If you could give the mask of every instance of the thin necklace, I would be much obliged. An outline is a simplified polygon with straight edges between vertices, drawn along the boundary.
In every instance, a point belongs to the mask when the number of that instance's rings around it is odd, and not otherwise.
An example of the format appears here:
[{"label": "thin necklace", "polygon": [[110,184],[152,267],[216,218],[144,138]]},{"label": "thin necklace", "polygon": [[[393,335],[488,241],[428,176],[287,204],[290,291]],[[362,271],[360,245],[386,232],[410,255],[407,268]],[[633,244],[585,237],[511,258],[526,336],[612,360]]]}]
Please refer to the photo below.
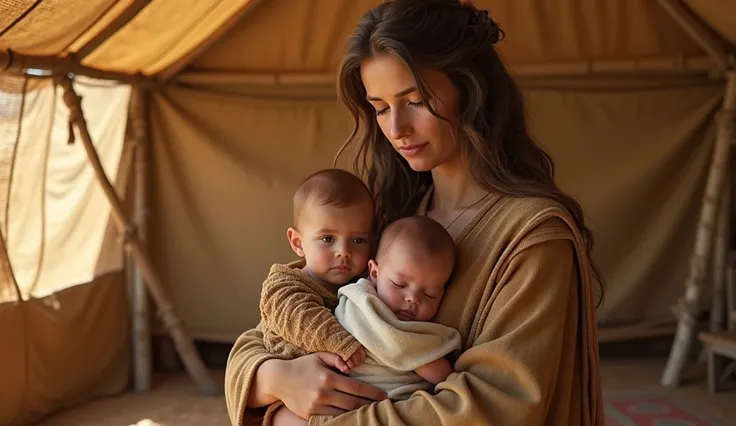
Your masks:
[{"label": "thin necklace", "polygon": [[463,214],[486,198],[490,195],[490,192],[486,194],[481,198],[469,206],[464,209],[446,226],[445,225],[445,229],[449,229]]}]

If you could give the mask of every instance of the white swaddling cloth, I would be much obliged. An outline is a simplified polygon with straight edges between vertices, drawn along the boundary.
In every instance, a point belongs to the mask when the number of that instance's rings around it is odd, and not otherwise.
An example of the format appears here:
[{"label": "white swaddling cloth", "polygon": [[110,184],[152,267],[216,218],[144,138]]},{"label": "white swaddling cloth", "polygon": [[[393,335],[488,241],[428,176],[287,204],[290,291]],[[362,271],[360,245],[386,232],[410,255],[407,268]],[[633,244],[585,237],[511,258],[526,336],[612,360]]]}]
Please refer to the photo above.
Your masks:
[{"label": "white swaddling cloth", "polygon": [[390,399],[405,399],[418,390],[431,391],[435,386],[415,373],[415,369],[444,356],[461,346],[461,337],[457,330],[433,322],[401,321],[378,297],[374,285],[366,279],[361,279],[354,283],[340,288],[338,292],[339,303],[334,313],[341,325],[365,347],[367,356],[365,362],[351,371],[350,376],[386,391]]}]

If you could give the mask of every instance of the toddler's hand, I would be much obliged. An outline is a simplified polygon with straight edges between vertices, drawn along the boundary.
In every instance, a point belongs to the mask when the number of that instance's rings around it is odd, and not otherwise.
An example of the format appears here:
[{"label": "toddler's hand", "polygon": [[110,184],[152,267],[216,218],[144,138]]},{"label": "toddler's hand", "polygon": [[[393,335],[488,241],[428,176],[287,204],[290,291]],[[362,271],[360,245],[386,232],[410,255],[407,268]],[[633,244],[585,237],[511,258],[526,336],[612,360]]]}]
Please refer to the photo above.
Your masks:
[{"label": "toddler's hand", "polygon": [[353,369],[358,366],[364,362],[366,357],[366,353],[365,348],[361,345],[353,354],[347,361],[348,371]]}]

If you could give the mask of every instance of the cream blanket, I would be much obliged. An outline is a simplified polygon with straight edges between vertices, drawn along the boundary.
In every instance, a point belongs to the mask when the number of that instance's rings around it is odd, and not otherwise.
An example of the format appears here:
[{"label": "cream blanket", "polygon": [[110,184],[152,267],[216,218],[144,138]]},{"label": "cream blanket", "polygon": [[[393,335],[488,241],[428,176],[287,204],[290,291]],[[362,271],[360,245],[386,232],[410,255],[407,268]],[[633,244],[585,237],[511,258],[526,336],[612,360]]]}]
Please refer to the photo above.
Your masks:
[{"label": "cream blanket", "polygon": [[407,399],[414,391],[421,390],[431,391],[435,386],[415,373],[415,369],[444,356],[461,347],[461,337],[456,329],[430,322],[402,321],[379,299],[375,288],[369,280],[361,279],[354,283],[341,287],[338,292],[339,302],[334,314],[342,326],[365,347],[367,356],[365,362],[350,372],[350,376],[382,389],[388,393],[390,399]]}]

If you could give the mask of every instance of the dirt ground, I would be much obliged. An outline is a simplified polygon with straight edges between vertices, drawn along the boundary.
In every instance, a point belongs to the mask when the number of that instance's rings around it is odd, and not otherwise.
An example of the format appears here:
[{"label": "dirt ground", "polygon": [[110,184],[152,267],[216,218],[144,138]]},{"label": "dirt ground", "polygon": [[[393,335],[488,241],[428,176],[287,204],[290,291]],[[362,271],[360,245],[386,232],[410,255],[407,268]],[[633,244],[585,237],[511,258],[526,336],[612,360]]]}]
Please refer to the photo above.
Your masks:
[{"label": "dirt ground", "polygon": [[[42,422],[41,426],[96,426],[100,425],[119,426],[191,426],[195,425],[228,426],[229,422],[223,398],[199,396],[193,382],[183,373],[157,375],[153,391],[148,394],[125,394],[119,397],[100,399],[56,414]],[[703,367],[698,365],[688,371],[685,382],[679,388],[670,390],[659,387],[659,381],[665,360],[657,358],[628,359],[605,359],[603,366],[604,390],[616,392],[659,392],[698,410],[702,414],[714,420],[729,424],[736,418],[736,392],[725,392],[714,395],[707,392]],[[222,372],[217,372],[217,380],[222,380]]]}]

